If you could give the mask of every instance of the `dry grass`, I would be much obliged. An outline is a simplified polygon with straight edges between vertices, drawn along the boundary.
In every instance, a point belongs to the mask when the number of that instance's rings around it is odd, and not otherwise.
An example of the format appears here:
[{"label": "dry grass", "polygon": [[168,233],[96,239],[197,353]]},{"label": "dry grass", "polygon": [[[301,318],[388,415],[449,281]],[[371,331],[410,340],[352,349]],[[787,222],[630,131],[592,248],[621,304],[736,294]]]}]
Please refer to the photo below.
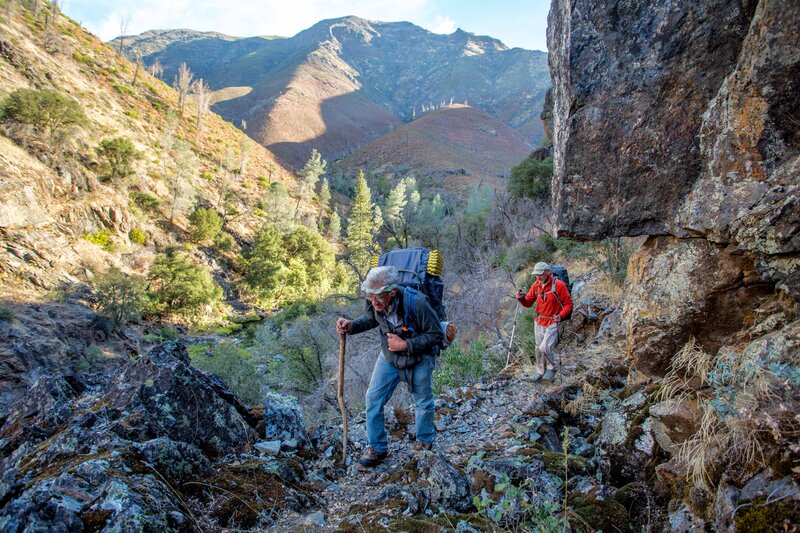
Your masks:
[{"label": "dry grass", "polygon": [[600,396],[602,390],[594,386],[588,382],[584,382],[580,393],[576,395],[574,399],[566,403],[563,408],[568,413],[572,416],[576,416],[580,414],[584,414],[592,410],[590,406],[596,403]]},{"label": "dry grass", "polygon": [[672,359],[669,371],[662,381],[659,391],[656,397],[657,401],[665,401],[669,399],[682,400],[690,397],[692,393],[706,385],[708,381],[708,376],[713,367],[713,357],[702,350],[693,336]]}]

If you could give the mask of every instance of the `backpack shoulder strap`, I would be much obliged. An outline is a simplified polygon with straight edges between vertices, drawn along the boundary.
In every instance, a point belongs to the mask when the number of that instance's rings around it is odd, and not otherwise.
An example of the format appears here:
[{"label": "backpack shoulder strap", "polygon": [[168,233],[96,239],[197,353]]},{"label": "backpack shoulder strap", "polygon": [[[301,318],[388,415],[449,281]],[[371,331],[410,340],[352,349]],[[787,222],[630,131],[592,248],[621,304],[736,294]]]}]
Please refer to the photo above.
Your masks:
[{"label": "backpack shoulder strap", "polygon": [[414,312],[415,296],[417,291],[409,287],[403,287],[403,323],[406,327],[411,328],[415,317]]},{"label": "backpack shoulder strap", "polygon": [[556,290],[556,286],[559,282],[563,284],[565,283],[558,278],[554,276],[553,279],[552,288],[550,292],[552,293],[556,300],[563,310],[564,306],[557,294]]}]

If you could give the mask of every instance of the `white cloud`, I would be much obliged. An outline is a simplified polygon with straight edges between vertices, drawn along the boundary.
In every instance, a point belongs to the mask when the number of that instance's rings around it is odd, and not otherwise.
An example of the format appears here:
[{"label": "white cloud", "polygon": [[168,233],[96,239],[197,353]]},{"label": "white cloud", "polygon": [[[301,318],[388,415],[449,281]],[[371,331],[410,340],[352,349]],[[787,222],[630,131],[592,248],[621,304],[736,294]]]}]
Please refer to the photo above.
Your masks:
[{"label": "white cloud", "polygon": [[434,20],[432,24],[427,29],[434,33],[441,34],[446,34],[448,35],[452,33],[456,30],[456,22],[447,16],[437,16]]}]

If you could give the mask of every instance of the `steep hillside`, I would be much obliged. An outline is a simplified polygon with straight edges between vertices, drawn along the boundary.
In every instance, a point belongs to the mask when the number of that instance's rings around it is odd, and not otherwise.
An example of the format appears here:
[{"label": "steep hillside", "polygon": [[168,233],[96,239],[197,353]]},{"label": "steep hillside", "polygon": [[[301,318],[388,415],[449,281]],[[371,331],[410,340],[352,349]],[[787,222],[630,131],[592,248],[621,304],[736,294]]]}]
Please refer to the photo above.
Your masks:
[{"label": "steep hillside", "polygon": [[128,54],[140,53],[148,65],[157,60],[165,67],[164,80],[172,80],[179,64],[184,61],[215,90],[237,85],[253,88],[251,94],[216,105],[216,111],[236,124],[245,119],[248,134],[294,166],[302,164],[313,146],[320,149],[328,160],[345,155],[429,109],[458,101],[481,109],[517,130],[524,141],[534,146],[542,135],[541,112],[544,96],[550,84],[545,53],[508,48],[498,40],[459,31],[447,36],[433,34],[407,22],[385,23],[350,17],[323,21],[289,39],[250,38],[231,41],[230,37],[167,31],[124,37]]},{"label": "steep hillside", "polygon": [[[194,205],[208,206],[225,214],[224,232],[228,235],[229,252],[203,247],[190,251],[195,261],[211,268],[218,282],[227,288],[231,273],[223,266],[241,242],[248,240],[263,223],[265,214],[257,208],[270,179],[293,187],[294,178],[265,150],[218,116],[208,112],[199,123],[193,95],[188,97],[180,118],[177,92],[131,63],[75,23],[62,16],[52,21],[52,6],[45,4],[36,16],[20,6],[9,23],[4,16],[0,36],[0,100],[20,89],[48,89],[68,98],[85,114],[86,120],[67,129],[45,129],[10,119],[1,121],[0,134],[0,302],[14,317],[3,321],[0,333],[9,341],[0,343],[0,360],[4,366],[0,386],[3,391],[2,406],[31,378],[44,372],[67,370],[87,347],[107,335],[90,327],[95,316],[72,297],[91,303],[90,285],[95,277],[113,267],[132,274],[145,274],[157,252],[188,240],[188,215]],[[114,176],[101,150],[101,142],[116,139],[128,140],[137,154],[125,175]],[[137,340],[120,338],[107,355],[137,353]]]},{"label": "steep hillside", "polygon": [[436,172],[448,175],[445,186],[452,189],[461,190],[474,181],[485,180],[500,185],[508,175],[510,169],[509,162],[517,163],[530,152],[528,145],[519,138],[519,132],[499,121],[484,111],[466,106],[455,105],[431,112],[387,134],[340,161],[338,165],[352,173],[362,169],[375,173],[409,173],[418,175]]}]

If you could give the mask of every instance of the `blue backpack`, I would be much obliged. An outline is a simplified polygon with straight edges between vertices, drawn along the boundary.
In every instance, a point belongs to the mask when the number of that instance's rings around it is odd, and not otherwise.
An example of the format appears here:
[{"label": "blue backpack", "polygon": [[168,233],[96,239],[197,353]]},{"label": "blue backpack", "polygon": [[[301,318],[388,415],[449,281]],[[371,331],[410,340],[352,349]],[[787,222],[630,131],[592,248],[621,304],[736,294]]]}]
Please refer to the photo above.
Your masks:
[{"label": "blue backpack", "polygon": [[443,259],[438,250],[430,251],[426,248],[419,247],[415,248],[398,249],[387,252],[373,259],[372,267],[392,265],[400,272],[400,281],[397,285],[403,290],[404,324],[408,325],[413,323],[414,298],[417,293],[422,293],[427,297],[432,307],[438,316],[445,334],[442,348],[447,348],[455,337],[455,325],[447,321],[445,307],[443,301],[444,283],[441,276],[443,269]]}]

